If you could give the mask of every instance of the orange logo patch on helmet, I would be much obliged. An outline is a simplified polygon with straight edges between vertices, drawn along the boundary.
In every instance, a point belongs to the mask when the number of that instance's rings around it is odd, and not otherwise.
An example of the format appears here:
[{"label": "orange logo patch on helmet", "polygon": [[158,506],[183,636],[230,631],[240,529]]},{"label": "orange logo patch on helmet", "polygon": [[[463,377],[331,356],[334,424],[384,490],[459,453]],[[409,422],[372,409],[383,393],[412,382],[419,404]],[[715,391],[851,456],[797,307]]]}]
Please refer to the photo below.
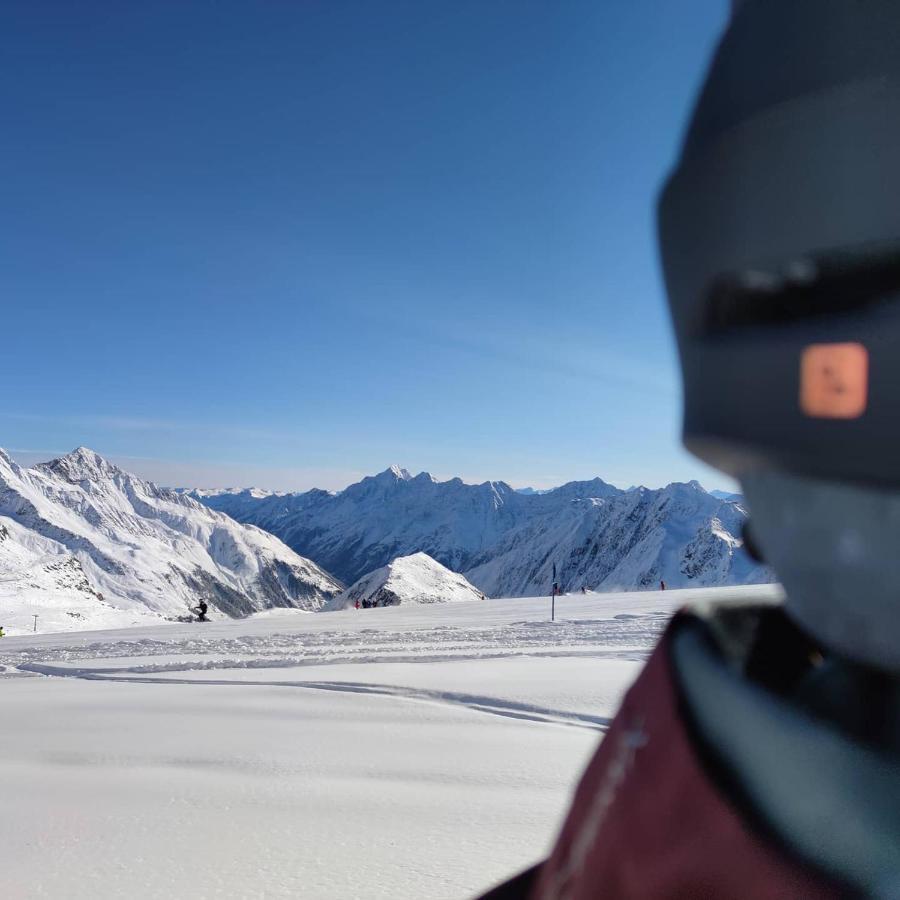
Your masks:
[{"label": "orange logo patch on helmet", "polygon": [[804,349],[801,361],[800,406],[804,414],[812,418],[851,419],[859,418],[866,410],[868,399],[868,376],[869,362],[867,349],[861,343],[810,344]]}]

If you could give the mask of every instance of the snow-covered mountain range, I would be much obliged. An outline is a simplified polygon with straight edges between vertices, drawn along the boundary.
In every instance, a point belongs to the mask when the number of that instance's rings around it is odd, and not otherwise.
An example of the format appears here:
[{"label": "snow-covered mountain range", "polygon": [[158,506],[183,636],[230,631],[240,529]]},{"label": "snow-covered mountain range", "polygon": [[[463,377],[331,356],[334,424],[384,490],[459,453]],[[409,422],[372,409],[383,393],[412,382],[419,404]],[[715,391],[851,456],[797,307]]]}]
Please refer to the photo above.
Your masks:
[{"label": "snow-covered mountain range", "polygon": [[772,571],[750,559],[742,549],[741,530],[747,514],[739,499],[715,497],[695,482],[671,484],[659,490],[639,488],[623,491],[598,479],[569,483],[550,491],[523,493],[500,481],[470,485],[457,478],[439,482],[426,472],[413,476],[403,468],[393,467],[336,493],[316,490],[301,493],[273,494],[256,491],[195,492],[202,502],[239,520],[262,527],[348,583],[400,557],[422,551],[466,578],[489,596],[531,596],[549,593],[554,563],[561,589],[625,590],[658,587],[661,580],[669,587],[710,586],[772,582]]},{"label": "snow-covered mountain range", "polygon": [[362,606],[369,602],[374,606],[391,606],[414,603],[436,603],[459,602],[483,599],[482,593],[469,583],[465,577],[448,569],[424,553],[419,552],[405,557],[398,557],[388,564],[364,576],[328,604],[328,609],[337,610],[354,607],[357,602]]},{"label": "snow-covered mountain range", "polygon": [[344,587],[316,564],[298,555],[270,533],[239,523],[185,495],[162,488],[127,473],[84,447],[65,456],[29,469],[20,466],[0,449],[0,623],[9,625],[17,618],[43,617],[42,629],[73,627],[123,625],[149,617],[183,615],[202,598],[214,609],[233,616],[275,607],[293,607],[315,611]]}]

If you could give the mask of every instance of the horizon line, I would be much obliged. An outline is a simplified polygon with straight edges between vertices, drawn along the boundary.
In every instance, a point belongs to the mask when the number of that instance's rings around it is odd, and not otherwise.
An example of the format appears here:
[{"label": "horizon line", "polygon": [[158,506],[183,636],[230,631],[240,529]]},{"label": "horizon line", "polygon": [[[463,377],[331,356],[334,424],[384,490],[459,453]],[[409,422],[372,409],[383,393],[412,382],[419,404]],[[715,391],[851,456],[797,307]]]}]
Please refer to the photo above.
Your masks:
[{"label": "horizon line", "polygon": [[[334,494],[340,493],[367,478],[373,478],[392,472],[401,477],[400,473],[406,473],[404,480],[413,480],[424,475],[441,484],[457,481],[469,486],[477,486],[503,484],[518,493],[548,493],[571,484],[599,481],[623,492],[639,489],[660,490],[673,484],[698,483],[708,494],[718,488],[708,489],[697,479],[683,481],[673,480],[657,487],[640,484],[631,484],[626,487],[597,475],[590,478],[574,478],[543,487],[535,487],[534,483],[517,485],[507,479],[481,479],[455,475],[436,474],[424,469],[414,476],[404,467],[394,464],[373,473],[344,469],[329,469],[305,466],[291,467],[268,466],[257,463],[230,463],[176,460],[127,454],[104,454],[85,445],[80,445],[72,450],[63,452],[9,447],[5,450],[19,465],[28,468],[66,456],[80,449],[87,449],[134,475],[162,487],[183,492],[200,491],[211,493],[235,493],[256,491],[272,496],[285,496],[319,490]],[[133,469],[119,461],[143,463],[184,470],[211,471],[226,469],[260,469],[271,473],[305,473],[309,478],[314,472],[336,476],[340,473],[343,485],[339,487],[321,487],[315,484],[304,488],[265,488],[256,483],[221,481],[211,486],[202,487],[182,479],[170,483],[140,471],[143,465]],[[722,491],[727,494],[737,491]],[[333,479],[324,477],[325,482]]]}]

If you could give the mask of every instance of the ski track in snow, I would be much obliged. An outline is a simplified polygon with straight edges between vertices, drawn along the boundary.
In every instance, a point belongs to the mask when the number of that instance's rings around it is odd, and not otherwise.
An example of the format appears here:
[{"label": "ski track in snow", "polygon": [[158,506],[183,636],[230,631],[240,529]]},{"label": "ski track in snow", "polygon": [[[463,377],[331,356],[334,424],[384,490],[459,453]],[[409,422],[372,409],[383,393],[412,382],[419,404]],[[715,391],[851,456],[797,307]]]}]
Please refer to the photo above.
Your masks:
[{"label": "ski track in snow", "polygon": [[[27,647],[13,653],[0,653],[0,677],[36,675],[127,682],[196,684],[195,679],[154,678],[149,676],[221,670],[300,668],[327,665],[498,660],[513,657],[582,657],[642,661],[669,618],[668,610],[639,615],[620,614],[610,618],[561,620],[556,622],[524,621],[482,629],[441,625],[431,628],[388,632],[376,629],[290,633],[224,638],[175,640],[95,641],[85,646]],[[384,684],[291,680],[244,681],[232,679],[204,680],[203,684],[256,685],[365,693],[401,699],[460,705],[476,711],[542,723],[605,730],[608,717],[581,715],[484,695],[424,690]],[[166,657],[164,662],[141,662],[111,666],[81,664],[106,660],[132,661],[136,658]]]},{"label": "ski track in snow", "polygon": [[0,661],[9,666],[21,666],[33,660],[50,661],[156,656],[235,656],[207,662],[206,667],[224,668],[252,664],[267,666],[360,662],[493,657],[558,651],[569,654],[578,650],[589,653],[595,650],[640,653],[648,648],[668,620],[670,612],[660,612],[646,616],[596,620],[578,620],[554,623],[523,622],[503,627],[479,629],[447,626],[413,631],[362,633],[331,631],[302,634],[279,633],[222,639],[166,641],[145,638],[134,641],[95,642],[86,646],[38,647],[0,654]]},{"label": "ski track in snow", "polygon": [[772,586],[724,590],[562,597],[551,624],[548,598],[479,601],[328,613],[275,613],[206,625],[170,624],[105,632],[69,632],[0,639],[0,699],[4,713],[0,760],[4,775],[4,804],[0,819],[0,856],[5,898],[210,897],[420,898],[452,900],[478,894],[546,855],[579,775],[670,615],[683,604],[709,599],[760,600],[778,593]]},{"label": "ski track in snow", "polygon": [[[581,658],[640,662],[645,660],[674,610],[684,603],[708,596],[708,589],[633,594],[590,594],[559,598],[559,611],[569,615],[550,622],[546,617],[546,601],[539,598],[492,600],[424,608],[416,606],[291,617],[272,615],[218,625],[145,628],[114,632],[104,641],[102,632],[28,637],[5,640],[0,645],[0,678],[39,676],[146,683],[195,684],[202,673],[214,671],[303,670],[310,667],[349,665],[362,667],[390,663],[431,663],[491,661],[518,658]],[[242,678],[202,679],[203,684],[275,686],[364,693],[400,699],[461,705],[477,711],[522,718],[541,723],[605,729],[608,718],[514,702],[507,698],[447,690],[422,690],[415,686],[380,684],[357,679],[336,685],[326,678],[259,680]],[[771,596],[775,590],[772,586],[715,590],[717,597]],[[196,628],[211,629],[208,637],[192,635]]]},{"label": "ski track in snow", "polygon": [[[490,697],[447,691],[438,691],[369,683],[302,681],[252,681],[216,679],[204,680],[201,684],[234,687],[279,687],[363,694],[442,704],[462,706],[471,710],[532,722],[576,727],[604,731],[608,728],[612,718],[571,713],[530,704]],[[111,671],[72,669],[68,670],[35,664],[26,668],[26,672],[45,675],[142,684],[199,684],[195,679],[157,678],[106,674]]]}]

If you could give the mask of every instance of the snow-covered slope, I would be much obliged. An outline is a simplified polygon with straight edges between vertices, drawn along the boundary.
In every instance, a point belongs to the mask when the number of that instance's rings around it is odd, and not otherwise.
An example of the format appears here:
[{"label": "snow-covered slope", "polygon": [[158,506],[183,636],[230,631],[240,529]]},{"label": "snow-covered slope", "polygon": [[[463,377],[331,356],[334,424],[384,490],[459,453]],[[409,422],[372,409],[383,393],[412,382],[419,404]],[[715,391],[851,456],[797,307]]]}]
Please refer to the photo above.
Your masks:
[{"label": "snow-covered slope", "polygon": [[736,504],[718,500],[703,490],[697,482],[673,484],[661,490],[640,489],[612,494],[604,498],[574,499],[549,515],[540,516],[513,530],[465,572],[471,581],[493,596],[532,595],[547,592],[555,562],[563,590],[598,589],[609,591],[657,588],[662,580],[669,588],[702,587],[772,582],[771,573],[744,553],[739,535],[746,513]]},{"label": "snow-covered slope", "polygon": [[129,624],[138,617],[180,615],[203,597],[213,608],[232,616],[274,607],[296,607],[316,611],[342,587],[317,565],[295,553],[270,534],[210,510],[192,498],[156,486],[126,473],[91,451],[81,447],[66,456],[29,469],[21,467],[0,449],[0,624],[10,624],[14,615],[30,624],[33,612],[56,621],[74,628]]},{"label": "snow-covered slope", "polygon": [[772,571],[753,562],[742,550],[741,528],[747,514],[739,502],[710,495],[696,482],[672,484],[658,491],[644,488],[623,491],[598,479],[567,484],[548,492],[522,493],[499,481],[470,486],[457,479],[440,482],[425,472],[413,477],[404,469],[394,467],[335,493],[315,490],[304,493],[261,496],[256,491],[205,493],[201,501],[238,519],[269,530],[298,552],[313,559],[348,583],[400,556],[423,551],[452,570],[464,574],[477,588],[492,596],[535,595],[549,593],[554,562],[562,589],[622,590],[656,587],[662,579],[671,587],[746,584],[773,581]]},{"label": "snow-covered slope", "polygon": [[0,516],[0,624],[9,635],[34,631],[53,632],[100,628],[121,628],[136,625],[148,625],[159,621],[159,617],[148,610],[137,607],[122,609],[110,604],[88,579],[80,559],[75,555],[62,552],[56,542],[44,538],[8,518]]},{"label": "snow-covered slope", "polygon": [[400,556],[423,551],[454,571],[463,571],[478,554],[489,547],[519,522],[520,501],[527,499],[502,482],[488,482],[473,487],[457,479],[440,483],[425,472],[413,478],[406,470],[394,467],[378,475],[369,477],[337,494],[319,490],[298,494],[281,494],[258,499],[249,491],[200,497],[204,503],[241,521],[255,524],[279,536],[284,542],[349,583]]},{"label": "snow-covered slope", "polygon": [[480,600],[484,597],[465,577],[448,569],[422,552],[398,558],[363,577],[329,603],[327,609],[336,610],[353,607],[358,600],[361,606],[365,602],[370,602],[377,607],[382,607],[413,603],[438,603]]}]

